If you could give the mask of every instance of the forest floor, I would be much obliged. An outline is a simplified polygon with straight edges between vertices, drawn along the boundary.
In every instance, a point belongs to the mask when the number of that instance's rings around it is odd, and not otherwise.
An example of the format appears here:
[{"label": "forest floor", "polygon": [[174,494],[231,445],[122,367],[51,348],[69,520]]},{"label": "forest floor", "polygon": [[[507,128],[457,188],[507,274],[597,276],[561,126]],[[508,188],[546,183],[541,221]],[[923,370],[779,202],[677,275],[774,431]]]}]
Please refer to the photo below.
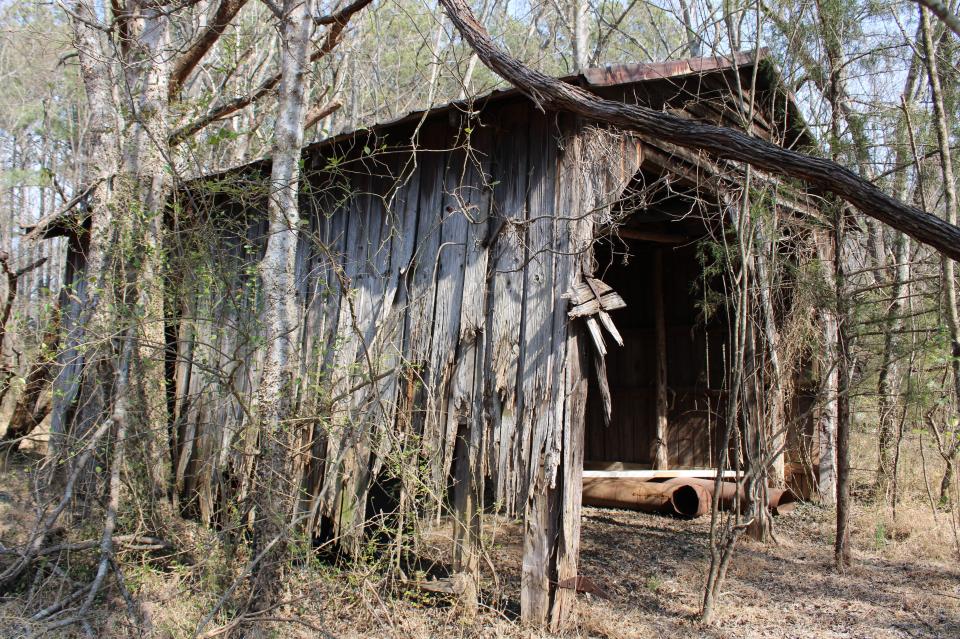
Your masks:
[{"label": "forest floor", "polygon": [[[824,637],[960,637],[960,565],[957,561],[957,543],[950,513],[934,516],[928,504],[902,505],[896,523],[884,509],[857,506],[854,519],[855,564],[841,576],[832,568],[833,510],[807,504],[776,520],[776,544],[741,541],[729,571],[715,625],[703,626],[696,619],[708,556],[709,517],[693,521],[626,511],[586,508],[583,521],[581,574],[589,578],[605,596],[578,594],[578,623],[566,637]],[[485,531],[489,553],[481,613],[473,623],[466,623],[458,607],[441,597],[389,581],[374,563],[346,567],[308,561],[291,571],[285,596],[289,604],[278,610],[268,637],[305,637],[330,636],[339,638],[536,637],[544,635],[521,626],[517,619],[523,526],[514,521],[489,518]],[[116,587],[109,588],[95,607],[90,621],[99,636],[190,637],[246,562],[243,556],[229,562],[212,532],[193,525],[177,542],[179,550],[173,557],[148,559],[144,554],[125,550],[119,556],[127,584],[139,607],[134,624]],[[0,543],[8,547],[20,541],[34,520],[28,469],[14,465],[0,474]],[[38,635],[43,627],[23,620],[63,593],[53,592],[53,579],[25,585],[19,595],[0,603],[0,637]],[[449,555],[449,526],[427,533],[418,555],[441,565]],[[60,565],[77,579],[89,579],[94,553],[89,551],[61,557]],[[206,636],[239,636],[229,630],[230,604],[202,630]],[[96,537],[94,529],[78,532],[60,532],[70,539]],[[496,581],[488,567],[496,567]]]}]

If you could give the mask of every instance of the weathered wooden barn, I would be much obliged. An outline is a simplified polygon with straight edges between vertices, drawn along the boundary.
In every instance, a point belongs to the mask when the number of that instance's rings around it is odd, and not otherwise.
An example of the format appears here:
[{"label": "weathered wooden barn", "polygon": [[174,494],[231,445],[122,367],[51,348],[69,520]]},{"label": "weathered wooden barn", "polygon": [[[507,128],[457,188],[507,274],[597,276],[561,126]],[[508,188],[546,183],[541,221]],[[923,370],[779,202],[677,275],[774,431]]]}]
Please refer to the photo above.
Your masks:
[{"label": "weathered wooden barn", "polygon": [[[566,114],[543,112],[519,92],[507,89],[326,140],[304,149],[301,247],[298,264],[300,375],[296,393],[298,450],[290,488],[298,490],[309,530],[357,547],[373,521],[405,500],[417,500],[422,515],[453,511],[465,525],[457,527],[458,561],[471,570],[478,508],[525,516],[524,617],[560,621],[568,610],[577,569],[581,479],[585,461],[651,467],[663,453],[670,468],[710,469],[718,460],[717,429],[722,424],[728,327],[724,312],[705,314],[703,300],[710,285],[701,258],[704,241],[722,236],[737,195],[739,169],[647,137],[615,131]],[[257,442],[249,418],[258,377],[257,263],[265,242],[268,159],[195,182],[179,196],[170,216],[171,280],[181,295],[169,308],[169,375],[176,488],[182,507],[214,522],[224,518],[223,495],[248,489],[249,463]],[[799,113],[769,60],[748,55],[598,68],[568,79],[602,95],[743,129],[788,147],[809,143]],[[60,377],[55,420],[69,419],[74,352]],[[803,199],[784,189],[778,205],[788,217],[805,212]],[[82,253],[74,243],[72,277],[82,270]],[[741,98],[754,104],[753,119],[746,124]]]}]

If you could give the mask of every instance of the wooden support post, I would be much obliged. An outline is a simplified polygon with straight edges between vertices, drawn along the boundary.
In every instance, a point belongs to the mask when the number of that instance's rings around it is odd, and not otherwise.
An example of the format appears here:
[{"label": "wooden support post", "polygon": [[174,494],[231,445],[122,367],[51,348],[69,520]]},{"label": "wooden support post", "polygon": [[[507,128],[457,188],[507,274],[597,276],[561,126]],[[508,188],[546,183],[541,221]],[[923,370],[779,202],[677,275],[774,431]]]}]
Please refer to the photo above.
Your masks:
[{"label": "wooden support post", "polygon": [[654,470],[667,470],[669,463],[667,444],[668,440],[667,358],[665,317],[664,310],[662,249],[654,249],[653,287],[655,324],[656,358],[656,417],[654,438],[651,447],[651,460]]},{"label": "wooden support post", "polygon": [[483,482],[481,457],[482,445],[482,424],[461,422],[457,435],[454,452],[454,476],[453,497],[454,521],[454,545],[453,570],[462,576],[462,590],[459,594],[465,618],[471,619],[476,615],[479,595],[481,525],[480,506]]},{"label": "wooden support post", "polygon": [[553,485],[541,470],[537,474],[526,509],[521,599],[522,620],[526,623],[536,626],[548,625],[551,631],[556,632],[570,625],[572,620],[578,572],[584,449],[584,435],[587,393],[588,347],[581,341],[582,328],[572,326],[566,341],[565,369],[563,375],[564,390],[561,459]]},{"label": "wooden support post", "polygon": [[[559,169],[554,242],[549,251],[559,257],[555,262],[552,324],[554,332],[547,360],[552,359],[541,397],[548,400],[539,404],[525,393],[523,410],[547,410],[545,436],[537,441],[530,454],[530,484],[525,511],[524,552],[521,576],[521,620],[538,629],[548,627],[553,633],[569,626],[574,618],[574,602],[577,586],[587,390],[590,359],[598,356],[586,322],[576,319],[622,307],[624,301],[600,280],[586,280],[593,271],[594,214],[584,214],[613,203],[639,168],[640,153],[625,154],[624,160],[633,162],[624,169],[610,166],[606,133],[584,127],[564,143]],[[567,297],[573,301],[573,310],[558,302]],[[529,250],[539,255],[539,246],[533,242]],[[606,327],[616,342],[618,334]],[[597,302],[595,309],[589,307],[590,299]],[[617,173],[603,173],[613,168]]]},{"label": "wooden support post", "polygon": [[554,557],[552,547],[556,539],[557,507],[557,489],[550,487],[541,464],[530,490],[524,513],[524,542],[521,572],[521,621],[529,626],[541,628],[546,626],[548,622],[551,602],[556,586],[553,568]]},{"label": "wooden support post", "polygon": [[556,580],[558,587],[555,593],[550,622],[551,630],[560,630],[568,626],[573,618],[573,608],[577,582],[581,519],[582,481],[584,458],[584,441],[586,414],[588,362],[585,343],[580,339],[580,328],[573,328],[567,340],[565,383],[566,392],[564,410],[562,462],[558,474],[560,521],[557,527]]}]

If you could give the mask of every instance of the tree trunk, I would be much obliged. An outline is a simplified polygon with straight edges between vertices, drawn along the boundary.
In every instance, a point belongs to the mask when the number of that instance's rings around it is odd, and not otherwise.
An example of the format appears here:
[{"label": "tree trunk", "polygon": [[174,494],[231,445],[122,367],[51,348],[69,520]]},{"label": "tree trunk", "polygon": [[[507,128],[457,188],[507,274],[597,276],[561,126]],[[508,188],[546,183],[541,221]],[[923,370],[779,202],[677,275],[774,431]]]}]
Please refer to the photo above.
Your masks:
[{"label": "tree trunk", "polygon": [[[818,310],[822,329],[822,348],[820,362],[820,388],[821,404],[817,420],[818,443],[818,491],[821,502],[828,505],[836,504],[836,453],[838,373],[837,361],[838,357],[838,323],[836,309],[829,303],[824,305]],[[825,271],[823,275],[826,283],[831,284],[835,281],[835,273],[833,247],[821,239],[818,243],[819,257]]]},{"label": "tree trunk", "polygon": [[589,67],[590,45],[590,32],[588,20],[588,10],[589,6],[587,0],[571,0],[571,20],[573,36],[573,48],[574,60],[576,67],[575,72],[581,72]]},{"label": "tree trunk", "polygon": [[785,421],[785,396],[783,379],[785,372],[782,365],[780,332],[777,322],[772,292],[773,288],[773,265],[768,262],[768,256],[775,258],[776,252],[771,233],[766,231],[764,219],[757,219],[755,228],[756,240],[756,254],[754,260],[757,288],[759,294],[765,341],[765,352],[769,362],[770,379],[768,384],[767,413],[764,420],[768,436],[768,449],[776,453],[771,464],[771,474],[774,487],[782,486],[785,480],[785,448],[787,429]]},{"label": "tree trunk", "polygon": [[292,438],[286,421],[294,392],[296,313],[295,262],[300,222],[298,203],[300,172],[299,164],[309,83],[310,34],[312,25],[313,1],[284,0],[280,57],[281,77],[273,145],[270,199],[268,207],[269,226],[266,250],[259,267],[264,299],[262,321],[266,348],[261,379],[256,395],[256,413],[260,453],[256,467],[256,488],[253,494],[256,511],[254,530],[253,556],[264,554],[257,566],[252,586],[251,605],[254,610],[267,609],[275,599],[281,565],[287,555],[288,522],[295,498],[287,489],[286,479]]},{"label": "tree trunk", "polygon": [[43,337],[36,360],[28,373],[23,390],[17,400],[3,441],[10,441],[27,436],[39,425],[49,412],[49,407],[43,408],[37,405],[43,391],[50,385],[60,338],[60,308],[59,303],[54,309]]},{"label": "tree trunk", "polygon": [[155,529],[162,529],[168,509],[172,460],[169,444],[165,358],[166,348],[163,271],[163,219],[169,191],[168,103],[171,49],[169,17],[166,11],[149,2],[143,1],[130,7],[139,18],[131,26],[132,35],[127,66],[128,94],[131,100],[124,112],[129,122],[123,159],[123,174],[118,180],[124,187],[123,196],[130,199],[123,209],[137,213],[119,221],[124,233],[123,250],[138,260],[127,259],[127,278],[137,292],[135,317],[137,321],[133,387],[136,392],[137,417],[130,426],[136,431],[137,452],[148,471],[146,492]]},{"label": "tree trunk", "polygon": [[[957,220],[957,202],[950,144],[950,133],[945,112],[940,74],[938,68],[928,10],[921,6],[920,15],[926,65],[933,106],[944,191],[946,222],[955,225]],[[941,255],[941,280],[944,317],[950,340],[948,357],[951,363],[954,385],[954,402],[960,402],[960,320],[958,316],[956,283],[954,262],[946,257]]]},{"label": "tree trunk", "polygon": [[692,18],[687,0],[680,0],[681,18],[687,37],[687,46],[689,57],[698,57],[701,55],[699,38],[693,27]]},{"label": "tree trunk", "polygon": [[[112,380],[116,379],[118,355],[113,347],[117,324],[114,320],[114,301],[115,271],[112,258],[116,242],[114,178],[120,167],[118,112],[113,93],[117,80],[110,63],[112,57],[106,35],[95,26],[98,20],[89,3],[79,0],[71,3],[73,39],[87,101],[86,170],[82,181],[91,189],[86,203],[90,213],[90,231],[85,256],[84,281],[79,303],[80,309],[67,345],[83,358],[78,363],[78,382],[67,382],[66,389],[71,396],[79,392],[79,398],[63,397],[52,419],[48,454],[54,459],[59,472],[66,472],[66,464],[58,463],[84,446],[94,430],[107,419],[112,393]],[[85,511],[96,484],[91,466],[82,466],[75,481],[75,497],[71,506]]]},{"label": "tree trunk", "polygon": [[836,449],[837,455],[837,516],[835,550],[835,560],[838,570],[842,571],[851,561],[849,530],[850,493],[849,489],[850,469],[850,358],[849,341],[847,335],[847,324],[849,313],[846,297],[843,249],[844,245],[844,212],[842,207],[837,206],[835,215],[834,240],[835,290],[837,313],[837,393],[836,397],[837,415]]},{"label": "tree trunk", "polygon": [[949,503],[949,494],[953,483],[953,479],[955,471],[955,461],[957,450],[958,449],[954,448],[951,456],[945,459],[946,464],[944,474],[941,481],[939,496],[939,503],[942,507]]}]

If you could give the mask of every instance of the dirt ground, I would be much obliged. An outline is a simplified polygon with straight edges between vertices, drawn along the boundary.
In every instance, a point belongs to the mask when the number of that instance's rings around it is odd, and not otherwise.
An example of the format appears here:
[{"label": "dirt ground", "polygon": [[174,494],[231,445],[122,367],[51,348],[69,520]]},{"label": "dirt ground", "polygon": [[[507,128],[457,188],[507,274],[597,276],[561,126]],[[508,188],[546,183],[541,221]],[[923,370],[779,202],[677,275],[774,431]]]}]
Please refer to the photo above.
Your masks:
[{"label": "dirt ground", "polygon": [[[585,508],[583,523],[581,574],[590,578],[609,598],[578,594],[578,623],[566,637],[776,637],[859,638],[960,637],[960,571],[949,513],[933,518],[929,506],[919,503],[902,507],[896,523],[867,508],[859,508],[854,519],[855,565],[841,576],[832,569],[833,511],[804,503],[794,513],[777,519],[777,544],[762,545],[744,540],[739,546],[725,586],[716,623],[708,628],[695,621],[708,553],[709,518],[693,521],[625,511]],[[496,581],[488,564],[481,613],[474,623],[466,623],[460,610],[448,600],[387,581],[376,566],[348,567],[306,561],[289,576],[286,607],[278,610],[269,637],[397,638],[456,637],[539,637],[543,634],[521,626],[517,619],[522,528],[518,522],[489,519],[486,531],[489,561],[496,569]],[[110,588],[98,603],[91,623],[99,636],[191,637],[244,562],[226,563],[210,532],[180,542],[194,547],[182,551],[190,561],[148,560],[141,554],[122,551],[120,557],[128,587],[140,606],[133,622],[118,591]],[[32,520],[28,475],[15,467],[0,474],[0,544],[15,544]],[[0,637],[32,636],[43,628],[23,620],[56,595],[34,586],[0,604]],[[442,563],[449,554],[448,530],[440,527],[427,537],[419,555]],[[229,604],[202,629],[213,636],[240,636],[223,625],[229,621]],[[91,568],[88,556],[63,557],[60,564],[79,579]]]}]

